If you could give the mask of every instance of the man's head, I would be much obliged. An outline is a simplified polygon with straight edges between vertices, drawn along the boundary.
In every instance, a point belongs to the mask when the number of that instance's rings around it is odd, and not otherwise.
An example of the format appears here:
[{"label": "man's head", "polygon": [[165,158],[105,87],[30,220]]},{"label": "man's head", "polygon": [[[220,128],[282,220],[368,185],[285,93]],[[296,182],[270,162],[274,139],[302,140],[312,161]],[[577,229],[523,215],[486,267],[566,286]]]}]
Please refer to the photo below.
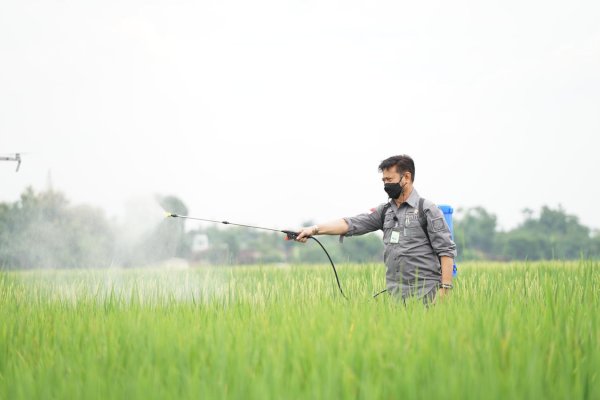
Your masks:
[{"label": "man's head", "polygon": [[411,182],[414,182],[415,172],[415,167],[414,162],[410,156],[406,155],[396,155],[398,156],[393,156],[386,159],[381,162],[378,168],[380,172],[382,172],[384,176],[384,183],[386,176],[392,178],[396,173],[399,179],[391,182],[397,182],[403,177]]},{"label": "man's head", "polygon": [[382,180],[384,183],[384,189],[390,198],[395,200],[402,201],[401,195],[408,196],[412,190],[412,184],[414,179],[415,169],[413,160],[409,156],[403,155],[391,157],[381,162],[379,166],[379,171],[382,172]]}]

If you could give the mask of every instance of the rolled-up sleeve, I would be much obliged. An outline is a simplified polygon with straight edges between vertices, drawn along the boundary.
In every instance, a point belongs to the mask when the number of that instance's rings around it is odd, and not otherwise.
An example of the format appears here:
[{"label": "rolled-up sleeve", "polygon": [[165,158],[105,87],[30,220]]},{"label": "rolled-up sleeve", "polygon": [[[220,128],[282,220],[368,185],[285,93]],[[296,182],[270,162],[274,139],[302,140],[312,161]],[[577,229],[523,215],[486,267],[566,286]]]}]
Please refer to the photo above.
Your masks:
[{"label": "rolled-up sleeve", "polygon": [[445,220],[442,210],[433,204],[431,204],[425,208],[425,212],[427,219],[427,227],[432,248],[438,257],[445,256],[455,259],[457,255],[456,246],[451,236],[450,230]]},{"label": "rolled-up sleeve", "polygon": [[352,217],[343,217],[349,227],[348,232],[343,236],[350,236],[361,235],[378,230],[382,229],[383,224],[381,215],[385,204],[380,204],[373,212],[360,214]]}]

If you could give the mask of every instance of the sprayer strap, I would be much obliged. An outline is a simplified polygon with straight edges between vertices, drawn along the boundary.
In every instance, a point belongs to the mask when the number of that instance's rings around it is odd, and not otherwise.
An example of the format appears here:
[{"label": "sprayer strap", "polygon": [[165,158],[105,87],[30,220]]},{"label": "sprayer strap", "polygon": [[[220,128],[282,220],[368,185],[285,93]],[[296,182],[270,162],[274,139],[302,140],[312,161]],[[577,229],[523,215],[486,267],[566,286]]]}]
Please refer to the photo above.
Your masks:
[{"label": "sprayer strap", "polygon": [[428,231],[427,224],[427,217],[424,212],[424,203],[425,199],[420,197],[419,202],[418,211],[419,215],[422,219],[422,221],[420,224],[430,244],[431,244],[431,242]]}]

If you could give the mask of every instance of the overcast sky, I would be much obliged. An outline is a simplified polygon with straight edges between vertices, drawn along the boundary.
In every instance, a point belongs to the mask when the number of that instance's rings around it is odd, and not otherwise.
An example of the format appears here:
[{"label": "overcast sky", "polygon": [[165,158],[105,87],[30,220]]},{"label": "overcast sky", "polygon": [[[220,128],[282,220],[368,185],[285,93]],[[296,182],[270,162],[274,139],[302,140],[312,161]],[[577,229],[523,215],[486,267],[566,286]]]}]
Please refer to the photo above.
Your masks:
[{"label": "overcast sky", "polygon": [[561,205],[588,226],[600,229],[600,212],[598,183],[600,131],[600,1],[373,1],[326,0],[184,1],[53,1],[1,0],[0,5],[0,153],[25,152],[20,173],[14,173],[14,163],[0,162],[0,201],[15,201],[26,186],[43,189],[49,180],[74,203],[88,203],[104,208],[108,215],[123,215],[126,202],[156,193],[180,196],[194,216],[292,229],[307,219],[322,221],[363,212],[387,199],[376,167],[383,158],[406,152],[416,161],[415,187],[424,198],[458,207],[482,206],[497,215],[500,228],[509,229],[522,221],[522,209]]}]

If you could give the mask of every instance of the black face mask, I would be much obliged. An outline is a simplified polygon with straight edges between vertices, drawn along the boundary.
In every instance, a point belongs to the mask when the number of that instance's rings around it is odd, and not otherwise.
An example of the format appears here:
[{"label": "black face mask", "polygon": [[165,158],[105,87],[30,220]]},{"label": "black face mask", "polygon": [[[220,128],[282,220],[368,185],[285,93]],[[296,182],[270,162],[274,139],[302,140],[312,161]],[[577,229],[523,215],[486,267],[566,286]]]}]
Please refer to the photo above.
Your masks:
[{"label": "black face mask", "polygon": [[386,193],[387,193],[389,197],[395,200],[399,198],[401,195],[403,191],[403,186],[400,185],[400,182],[396,183],[385,183],[384,185],[384,189]]}]

